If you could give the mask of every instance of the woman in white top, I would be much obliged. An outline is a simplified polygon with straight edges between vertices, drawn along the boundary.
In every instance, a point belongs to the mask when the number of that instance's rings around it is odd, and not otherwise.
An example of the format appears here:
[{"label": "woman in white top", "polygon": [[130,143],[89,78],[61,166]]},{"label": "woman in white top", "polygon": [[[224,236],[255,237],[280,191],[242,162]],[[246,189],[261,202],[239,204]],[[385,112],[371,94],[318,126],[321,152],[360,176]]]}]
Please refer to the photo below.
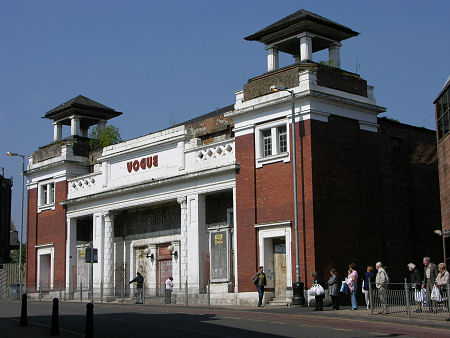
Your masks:
[{"label": "woman in white top", "polygon": [[446,271],[446,266],[443,262],[438,265],[438,269],[439,273],[438,273],[435,281],[435,285],[439,287],[441,290],[446,288],[447,283],[448,285],[449,279],[449,273],[450,272]]}]

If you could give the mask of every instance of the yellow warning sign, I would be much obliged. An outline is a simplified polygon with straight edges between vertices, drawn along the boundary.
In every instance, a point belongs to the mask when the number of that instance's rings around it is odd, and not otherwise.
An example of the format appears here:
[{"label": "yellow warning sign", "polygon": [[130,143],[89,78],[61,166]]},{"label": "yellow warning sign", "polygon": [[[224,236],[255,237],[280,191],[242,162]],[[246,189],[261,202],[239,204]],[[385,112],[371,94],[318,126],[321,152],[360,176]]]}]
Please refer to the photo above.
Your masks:
[{"label": "yellow warning sign", "polygon": [[215,234],[214,238],[215,240],[215,244],[223,244],[223,234]]}]

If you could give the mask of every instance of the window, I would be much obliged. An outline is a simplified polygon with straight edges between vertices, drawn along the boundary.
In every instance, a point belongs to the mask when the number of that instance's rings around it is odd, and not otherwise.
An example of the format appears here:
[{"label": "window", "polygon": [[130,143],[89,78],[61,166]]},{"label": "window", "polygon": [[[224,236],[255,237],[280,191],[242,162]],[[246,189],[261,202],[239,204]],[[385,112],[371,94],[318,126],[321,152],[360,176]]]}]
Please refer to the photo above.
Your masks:
[{"label": "window", "polygon": [[264,164],[272,163],[281,161],[288,162],[290,161],[289,152],[289,135],[288,120],[280,120],[256,126],[255,131],[255,143],[256,167],[259,168]]},{"label": "window", "polygon": [[284,126],[278,127],[278,137],[279,143],[278,141],[279,147],[279,153],[283,153],[287,152],[287,130],[285,124]]},{"label": "window", "polygon": [[450,92],[449,94],[450,88],[444,92],[436,103],[436,112],[437,122],[438,140],[443,139],[449,132],[450,119],[449,98]]},{"label": "window", "polygon": [[55,197],[55,188],[54,183],[41,183],[39,187],[39,207],[40,209],[48,207],[54,207]]},{"label": "window", "polygon": [[271,156],[272,154],[272,142],[271,129],[267,129],[269,130],[265,130],[262,132],[263,136],[263,157]]}]

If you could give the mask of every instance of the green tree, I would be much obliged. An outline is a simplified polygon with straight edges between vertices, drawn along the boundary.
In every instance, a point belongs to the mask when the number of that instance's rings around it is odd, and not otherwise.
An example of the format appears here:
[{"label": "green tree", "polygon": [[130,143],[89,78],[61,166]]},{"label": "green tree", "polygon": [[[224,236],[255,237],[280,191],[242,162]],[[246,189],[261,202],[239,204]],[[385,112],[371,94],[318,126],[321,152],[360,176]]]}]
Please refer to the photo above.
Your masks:
[{"label": "green tree", "polygon": [[112,125],[106,125],[104,128],[100,128],[98,125],[91,129],[89,136],[90,138],[90,146],[91,150],[95,150],[118,143],[122,141],[119,130],[116,126]]},{"label": "green tree", "polygon": [[[19,249],[14,249],[16,250],[12,250],[11,253],[10,257],[12,262],[17,262],[18,264],[19,257],[18,259],[19,253]],[[24,244],[22,244],[22,264],[25,264],[26,262],[26,245]]]}]

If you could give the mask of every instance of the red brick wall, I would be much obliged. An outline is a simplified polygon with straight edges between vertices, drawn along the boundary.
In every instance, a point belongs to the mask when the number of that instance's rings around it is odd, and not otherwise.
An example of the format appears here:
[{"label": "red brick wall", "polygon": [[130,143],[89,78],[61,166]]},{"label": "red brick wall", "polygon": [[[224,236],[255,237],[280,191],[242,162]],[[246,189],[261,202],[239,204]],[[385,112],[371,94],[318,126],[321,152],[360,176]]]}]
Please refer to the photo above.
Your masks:
[{"label": "red brick wall", "polygon": [[235,147],[236,161],[240,164],[240,168],[236,175],[236,187],[237,233],[237,248],[239,292],[252,291],[256,291],[251,279],[252,275],[257,271],[257,246],[256,231],[254,227],[256,220],[255,185],[255,167],[254,144],[254,134],[249,134],[236,138]]},{"label": "red brick wall", "polygon": [[[255,169],[254,134],[236,137],[236,159],[240,166],[240,170],[236,175],[238,239],[239,292],[254,291],[254,287],[251,281],[251,276],[256,271],[258,263],[258,239],[254,224],[258,224],[290,220],[292,221],[292,237],[291,241],[292,271],[293,281],[295,281],[296,272],[295,261],[295,242],[293,196],[293,184],[292,157],[290,163],[278,162],[265,165],[261,168]],[[296,132],[297,136],[297,165],[299,244],[299,260],[301,281],[305,281],[305,276],[308,276],[308,284],[312,283],[312,279],[309,275],[315,268],[314,225],[313,202],[311,152],[310,123],[308,121],[297,124]],[[300,135],[302,142],[302,147],[300,147]],[[306,211],[303,216],[303,207]],[[306,248],[304,244],[306,239]]]},{"label": "red brick wall", "polygon": [[[381,119],[379,133],[374,133],[360,130],[358,121],[330,115],[329,122],[309,120],[297,124],[297,164],[300,270],[300,278],[309,286],[312,282],[311,272],[317,270],[327,279],[330,267],[336,267],[341,275],[345,275],[349,262],[356,262],[360,274],[364,272],[366,266],[381,261],[388,267],[394,281],[402,281],[407,271],[406,265],[410,262],[420,264],[422,256],[429,255],[436,261],[442,261],[442,247],[439,237],[433,234],[433,230],[439,227],[439,200],[437,177],[436,148],[431,131]],[[255,291],[250,278],[256,270],[258,262],[258,242],[254,224],[294,220],[293,204],[292,163],[277,162],[255,169],[254,134],[236,137],[236,158],[241,170],[236,174],[238,239],[239,291]],[[295,233],[292,225],[292,276],[295,281]]]},{"label": "red brick wall", "polygon": [[313,149],[314,204],[316,245],[316,265],[326,278],[331,267],[337,268],[341,275],[345,275],[348,263],[353,262],[357,264],[360,274],[364,272],[367,265],[374,265],[379,260],[388,267],[393,282],[402,282],[407,272],[406,266],[410,261],[420,265],[422,256],[429,255],[435,260],[441,260],[441,241],[432,232],[439,225],[438,212],[438,204],[436,155],[431,131],[379,119],[380,129],[378,134],[359,130],[359,122],[330,115],[328,123],[312,121]]},{"label": "red brick wall", "polygon": [[67,182],[63,181],[55,183],[55,210],[47,210],[37,214],[37,189],[28,190],[28,237],[27,274],[27,283],[36,283],[37,273],[37,252],[35,245],[54,243],[54,281],[55,285],[59,285],[59,281],[65,282],[65,263],[66,219],[66,210],[58,203],[67,198]]},{"label": "red brick wall", "polygon": [[36,256],[36,248],[35,250],[37,231],[36,227],[37,223],[37,189],[38,188],[27,190],[27,247],[26,270],[27,268],[26,277],[26,283],[36,283],[36,271],[37,267]]},{"label": "red brick wall", "polygon": [[[438,161],[440,188],[441,214],[442,216],[442,229],[450,231],[450,136],[448,135],[437,144],[438,153]],[[450,252],[450,247],[446,250]],[[446,254],[449,256],[449,253]]]}]

